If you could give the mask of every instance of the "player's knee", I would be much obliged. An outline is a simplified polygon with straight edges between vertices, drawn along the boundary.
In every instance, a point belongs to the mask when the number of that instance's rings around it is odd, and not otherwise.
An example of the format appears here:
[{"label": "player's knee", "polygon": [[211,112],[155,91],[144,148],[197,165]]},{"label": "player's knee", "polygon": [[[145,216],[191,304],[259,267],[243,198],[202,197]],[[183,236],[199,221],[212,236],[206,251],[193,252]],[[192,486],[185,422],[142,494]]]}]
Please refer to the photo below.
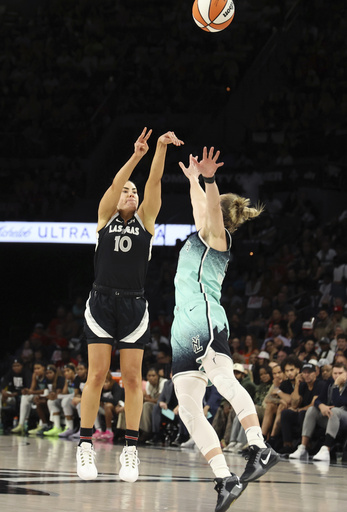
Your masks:
[{"label": "player's knee", "polygon": [[142,383],[141,374],[140,374],[136,371],[132,372],[127,372],[126,375],[122,376],[122,379],[124,388],[129,390],[130,391],[135,392],[139,390],[141,390]]},{"label": "player's knee", "polygon": [[193,417],[189,410],[187,409],[182,405],[179,406],[179,411],[180,417],[187,428],[189,430],[192,423]]},{"label": "player's knee", "polygon": [[230,402],[235,398],[237,392],[238,386],[238,381],[234,378],[230,376],[222,375],[215,375],[212,381],[215,386],[220,394],[224,397]]},{"label": "player's knee", "polygon": [[90,387],[94,388],[98,388],[102,387],[105,381],[106,376],[107,372],[102,368],[96,368],[88,374],[88,377],[87,382]]},{"label": "player's knee", "polygon": [[193,426],[196,421],[199,417],[203,416],[202,401],[200,407],[194,398],[189,395],[185,393],[178,397],[179,401],[179,413],[182,420],[185,424],[188,429]]},{"label": "player's knee", "polygon": [[191,433],[193,430],[197,420],[200,418],[204,417],[202,409],[201,411],[196,408],[195,407],[192,411],[191,409],[184,406],[185,405],[180,405],[179,407],[179,411],[180,417],[188,430]]}]

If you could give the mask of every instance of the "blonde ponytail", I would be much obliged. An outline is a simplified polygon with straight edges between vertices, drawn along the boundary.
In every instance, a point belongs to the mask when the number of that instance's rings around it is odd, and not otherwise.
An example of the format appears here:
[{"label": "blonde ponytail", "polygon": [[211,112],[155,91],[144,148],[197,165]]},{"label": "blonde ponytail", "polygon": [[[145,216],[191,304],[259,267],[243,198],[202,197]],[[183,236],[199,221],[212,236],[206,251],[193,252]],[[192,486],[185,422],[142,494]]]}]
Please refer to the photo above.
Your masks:
[{"label": "blonde ponytail", "polygon": [[254,207],[250,207],[250,200],[234,194],[230,193],[221,195],[220,199],[223,216],[224,224],[227,230],[232,233],[246,221],[258,217],[264,210],[264,205],[259,204]]}]

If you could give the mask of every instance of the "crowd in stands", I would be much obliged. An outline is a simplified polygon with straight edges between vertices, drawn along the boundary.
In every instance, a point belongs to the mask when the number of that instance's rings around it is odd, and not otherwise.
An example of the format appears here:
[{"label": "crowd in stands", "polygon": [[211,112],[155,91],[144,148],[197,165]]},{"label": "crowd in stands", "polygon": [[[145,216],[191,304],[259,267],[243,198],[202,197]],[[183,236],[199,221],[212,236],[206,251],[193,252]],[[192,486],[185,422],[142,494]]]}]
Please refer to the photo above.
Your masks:
[{"label": "crowd in stands", "polygon": [[[268,0],[261,9],[262,24],[251,23],[253,17],[260,16],[258,3],[250,0],[247,10],[240,6],[241,19],[233,31],[233,51],[229,50],[225,37],[213,41],[201,38],[202,34],[193,23],[189,7],[182,0],[175,2],[175,10],[156,0],[146,2],[146,9],[136,0],[129,6],[105,0],[96,3],[89,0],[78,0],[72,4],[64,0],[53,0],[48,3],[38,1],[33,10],[18,11],[4,4],[0,11],[4,32],[4,43],[1,53],[3,64],[3,101],[2,108],[4,123],[9,122],[9,136],[15,145],[19,143],[21,153],[25,156],[52,154],[74,154],[77,146],[82,151],[107,127],[115,113],[133,113],[143,109],[143,91],[145,91],[147,108],[153,113],[161,113],[168,97],[172,97],[171,110],[185,113],[200,101],[212,96],[207,91],[223,92],[227,84],[232,90],[236,87],[240,73],[245,70],[278,22],[281,10]],[[197,95],[196,82],[204,83],[204,87]],[[4,148],[8,152],[15,149],[8,144]],[[191,73],[195,78],[193,82],[186,79]],[[228,58],[228,67],[220,65]],[[208,70],[203,63],[208,59]],[[187,35],[190,43],[187,49]],[[169,77],[175,77],[174,84]],[[18,133],[23,137],[19,142]]]},{"label": "crowd in stands", "polygon": [[346,133],[347,95],[347,75],[345,66],[344,35],[346,28],[346,17],[340,14],[346,9],[343,1],[337,1],[327,17],[325,3],[320,0],[316,1],[302,4],[302,15],[305,23],[300,41],[292,47],[289,55],[281,65],[282,80],[280,84],[263,102],[261,108],[251,120],[249,135],[250,142],[247,151],[248,160],[252,154],[256,161],[261,157],[264,163],[289,167],[301,160],[308,166],[310,161],[320,161],[325,174],[321,181],[340,187],[342,176],[338,171],[345,168],[347,162],[344,142]]},{"label": "crowd in stands", "polygon": [[69,158],[60,154],[44,159],[29,159],[16,158],[3,160],[0,173],[2,201],[0,207],[0,217],[5,220],[20,220],[33,221],[37,220],[54,221],[58,219],[71,221],[71,218],[64,216],[66,210],[70,210],[80,200],[85,197],[86,187],[86,175],[80,158]]},{"label": "crowd in stands", "polygon": [[[284,455],[295,456],[300,442],[300,456],[317,455],[323,445],[323,456],[333,459],[336,447],[344,450],[347,424],[343,415],[347,373],[347,268],[345,243],[347,224],[342,213],[338,219],[331,219],[324,225],[314,227],[311,219],[301,234],[294,229],[295,243],[275,232],[276,243],[259,245],[252,264],[245,265],[243,251],[238,254],[237,245],[248,240],[235,240],[235,257],[228,270],[222,293],[222,303],[229,319],[230,329],[229,345],[235,366],[235,375],[251,394],[267,440]],[[77,436],[80,397],[87,374],[87,352],[83,332],[84,299],[78,296],[70,307],[61,304],[47,324],[37,323],[29,337],[8,360],[7,368],[2,368],[2,415],[7,431],[38,433],[42,435]],[[144,394],[144,410],[141,422],[141,442],[152,444],[166,442],[185,447],[194,445],[179,417],[179,411],[171,382],[171,359],[170,332],[174,303],[173,279],[180,241],[177,246],[171,249],[164,259],[162,249],[156,254],[154,250],[147,286],[151,320],[151,338],[145,350],[143,368]],[[96,428],[96,437],[109,441],[122,436],[124,429],[124,396],[119,381],[119,353],[115,347],[112,353],[111,372],[104,387]],[[247,449],[244,433],[230,405],[216,391],[209,390],[205,409],[226,451],[241,452]],[[328,418],[325,407],[332,411],[341,409],[334,428],[329,427],[327,440],[322,439],[322,426]],[[319,407],[324,418],[313,418],[302,434],[306,411]],[[337,386],[339,393],[327,393],[327,386]],[[36,411],[35,424],[29,424],[33,407]],[[16,415],[19,423],[13,427],[12,420]],[[289,215],[296,214],[292,208]]]},{"label": "crowd in stands", "polygon": [[[334,306],[332,313],[326,315],[324,320],[285,323],[285,315],[279,320],[279,310],[274,309],[268,324],[263,346],[242,343],[243,336],[230,338],[230,346],[234,363],[235,376],[247,390],[254,401],[265,439],[282,454],[291,458],[305,460],[312,454],[314,460],[330,462],[336,460],[337,451],[343,451],[342,461],[347,463],[347,348],[346,319],[340,306]],[[53,364],[52,359],[47,363],[43,358],[60,350],[64,337],[54,335],[54,343],[51,347],[47,342],[48,336],[41,325],[36,325],[29,343],[24,344],[1,379],[1,433],[78,439],[81,395],[87,378],[88,366],[81,358],[84,351],[74,348],[64,348],[66,353]],[[166,341],[161,341],[152,357],[143,380],[143,397],[144,403],[140,426],[140,443],[152,445],[170,445],[190,449],[195,446],[179,416],[179,409],[171,378],[170,347]],[[125,429],[124,406],[124,391],[121,385],[121,376],[118,370],[107,375],[100,399],[100,407],[95,426],[94,440],[114,442],[123,440]],[[216,431],[225,452],[246,454],[248,446],[244,431],[231,406],[213,386],[206,391],[204,410]],[[254,335],[247,335],[243,338],[255,339]],[[60,315],[51,324],[60,322]],[[324,305],[320,310],[329,313]]]},{"label": "crowd in stands", "polygon": [[[325,2],[317,0],[308,4],[267,0],[260,5],[253,0],[237,6],[237,18],[230,29],[213,38],[207,37],[194,24],[184,1],[176,1],[174,10],[156,0],[147,1],[145,12],[141,2],[134,1],[131,6],[108,1],[79,0],[73,3],[62,0],[54,0],[48,3],[38,1],[35,9],[18,12],[7,4],[1,5],[0,14],[5,40],[0,51],[2,91],[0,109],[5,129],[0,140],[2,158],[0,175],[2,194],[1,210],[3,218],[10,220],[22,219],[24,215],[29,220],[64,220],[64,212],[79,199],[85,198],[88,169],[85,160],[115,118],[126,115],[128,122],[140,112],[164,117],[173,113],[187,120],[204,105],[204,112],[224,110],[228,100],[240,85],[243,77],[275,30],[285,30],[286,16],[292,8],[304,23],[301,38],[280,66],[281,80],[249,121],[245,142],[229,156],[233,168],[253,169],[252,179],[261,182],[263,173],[274,168],[294,168],[302,176],[320,171],[319,179],[324,187],[338,189],[344,184],[346,116],[346,74],[344,49],[345,17],[340,15],[344,8],[343,0],[337,0],[327,14]],[[119,148],[128,143],[128,128],[118,132]],[[230,150],[226,141],[224,153]],[[291,182],[285,174],[287,186]]]}]

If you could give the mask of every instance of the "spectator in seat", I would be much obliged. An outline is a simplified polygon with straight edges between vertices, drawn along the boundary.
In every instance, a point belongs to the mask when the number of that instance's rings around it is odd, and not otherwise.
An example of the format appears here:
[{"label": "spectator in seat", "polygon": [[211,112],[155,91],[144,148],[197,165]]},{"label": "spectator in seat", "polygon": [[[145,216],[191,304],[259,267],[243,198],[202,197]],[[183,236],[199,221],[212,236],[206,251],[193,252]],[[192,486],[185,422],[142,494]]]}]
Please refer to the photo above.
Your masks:
[{"label": "spectator in seat", "polygon": [[314,403],[314,407],[310,407],[307,411],[303,424],[301,442],[296,451],[290,454],[288,458],[297,459],[307,459],[310,441],[317,426],[325,428],[325,438],[324,443],[318,452],[313,456],[313,460],[323,461],[330,461],[330,450],[334,446],[337,435],[341,427],[347,429],[347,411],[345,410],[347,406],[347,371],[345,366],[341,363],[334,363],[332,370],[332,377],[327,380],[324,388]]},{"label": "spectator in seat", "polygon": [[310,406],[312,406],[322,390],[324,383],[323,381],[318,381],[316,377],[316,370],[315,365],[306,362],[302,367],[301,372],[295,377],[295,386],[291,397],[290,408],[282,410],[281,417],[281,426],[283,441],[283,447],[279,452],[284,454],[294,452],[296,448],[292,445],[298,430],[300,433],[306,412]]}]

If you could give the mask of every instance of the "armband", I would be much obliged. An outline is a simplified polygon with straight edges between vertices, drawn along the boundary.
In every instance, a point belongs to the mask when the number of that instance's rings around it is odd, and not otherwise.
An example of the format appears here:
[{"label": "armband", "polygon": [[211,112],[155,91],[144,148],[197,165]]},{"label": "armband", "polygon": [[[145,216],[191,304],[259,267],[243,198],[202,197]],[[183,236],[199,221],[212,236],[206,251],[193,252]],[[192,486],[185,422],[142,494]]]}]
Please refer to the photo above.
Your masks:
[{"label": "armband", "polygon": [[211,177],[204,177],[203,175],[203,179],[205,183],[214,183],[215,181],[215,175]]}]

